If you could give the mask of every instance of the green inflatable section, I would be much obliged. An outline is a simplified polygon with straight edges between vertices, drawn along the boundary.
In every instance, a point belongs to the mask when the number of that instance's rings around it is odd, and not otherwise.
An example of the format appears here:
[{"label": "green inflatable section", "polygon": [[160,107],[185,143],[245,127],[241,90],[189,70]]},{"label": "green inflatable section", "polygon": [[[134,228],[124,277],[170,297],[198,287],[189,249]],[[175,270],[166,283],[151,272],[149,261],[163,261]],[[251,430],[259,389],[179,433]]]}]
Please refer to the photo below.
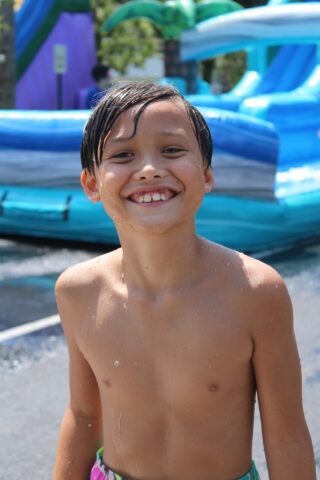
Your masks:
[{"label": "green inflatable section", "polygon": [[178,40],[182,31],[189,30],[195,27],[196,24],[202,21],[215,16],[239,10],[244,7],[232,0],[204,0],[203,2],[197,3],[191,0],[179,0],[169,1],[162,3],[156,0],[132,0],[124,4],[114,11],[106,21],[104,25],[104,29],[107,33],[124,21],[136,18],[146,18],[160,27],[165,40]]}]

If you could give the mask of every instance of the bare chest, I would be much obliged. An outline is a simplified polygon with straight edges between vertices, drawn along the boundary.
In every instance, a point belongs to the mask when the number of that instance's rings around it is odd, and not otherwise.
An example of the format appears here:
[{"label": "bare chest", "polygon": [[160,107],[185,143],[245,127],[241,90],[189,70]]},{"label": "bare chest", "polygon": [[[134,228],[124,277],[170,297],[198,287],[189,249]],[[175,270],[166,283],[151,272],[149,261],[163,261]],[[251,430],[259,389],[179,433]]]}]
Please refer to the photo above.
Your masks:
[{"label": "bare chest", "polygon": [[121,395],[123,401],[134,405],[136,401],[148,404],[161,399],[164,405],[186,411],[198,409],[210,409],[214,401],[221,402],[231,393],[247,387],[251,380],[251,366],[252,344],[244,326],[243,314],[234,307],[230,308],[228,301],[213,300],[200,296],[189,298],[177,296],[164,302],[116,300],[99,304],[95,316],[89,319],[84,338],[82,333],[79,337],[79,343],[97,378],[100,388],[109,395]]}]

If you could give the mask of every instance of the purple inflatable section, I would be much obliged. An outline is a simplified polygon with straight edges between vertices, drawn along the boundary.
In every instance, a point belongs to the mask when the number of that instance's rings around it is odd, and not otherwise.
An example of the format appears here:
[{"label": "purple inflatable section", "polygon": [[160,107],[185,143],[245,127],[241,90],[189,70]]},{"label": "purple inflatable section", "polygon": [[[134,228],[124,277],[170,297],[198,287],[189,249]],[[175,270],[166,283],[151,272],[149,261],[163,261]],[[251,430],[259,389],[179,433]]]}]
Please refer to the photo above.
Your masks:
[{"label": "purple inflatable section", "polygon": [[67,49],[67,72],[63,77],[63,100],[62,105],[63,109],[74,109],[79,108],[79,103],[82,90],[87,88],[93,84],[90,72],[96,61],[94,28],[91,13],[63,13],[31,64],[18,83],[16,90],[16,109],[25,109],[56,110],[58,105],[57,94],[57,77],[54,71],[54,44],[64,44]]}]

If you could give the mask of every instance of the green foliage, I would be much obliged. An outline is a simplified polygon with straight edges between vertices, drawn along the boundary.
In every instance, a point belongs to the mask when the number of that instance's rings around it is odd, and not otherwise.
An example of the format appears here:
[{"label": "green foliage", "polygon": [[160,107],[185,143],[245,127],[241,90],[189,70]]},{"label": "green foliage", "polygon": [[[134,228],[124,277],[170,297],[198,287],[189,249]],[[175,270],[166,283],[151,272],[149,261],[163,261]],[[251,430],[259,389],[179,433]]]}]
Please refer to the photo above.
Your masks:
[{"label": "green foliage", "polygon": [[[145,60],[160,50],[161,39],[164,32],[156,29],[155,25],[149,21],[144,19],[139,19],[129,20],[113,28],[107,35],[103,30],[102,26],[109,16],[113,12],[119,7],[128,2],[121,0],[91,0],[92,8],[95,13],[98,56],[100,62],[107,63],[122,74],[125,73],[129,65],[139,66],[143,66]],[[232,87],[241,77],[245,69],[245,55],[242,51],[228,55],[225,55],[216,59],[209,59],[201,63],[204,79],[210,82],[214,72],[215,77],[226,87]],[[267,3],[267,0],[237,0],[243,6],[247,8]],[[201,4],[206,5],[206,0],[195,0],[195,4]],[[166,3],[165,0],[160,0],[161,3]]]},{"label": "green foliage", "polygon": [[0,0],[0,108],[13,108],[14,104],[15,84],[15,62],[14,29],[13,0]]},{"label": "green foliage", "polygon": [[102,28],[103,24],[113,11],[125,2],[117,2],[110,0],[91,0],[91,3],[95,18],[96,30],[97,52],[99,61],[109,65],[120,73],[124,75],[130,65],[141,67],[147,58],[155,54],[159,49],[159,35],[153,24],[146,20],[142,19],[129,20],[113,29],[107,35]]},{"label": "green foliage", "polygon": [[5,17],[3,13],[4,9],[12,4],[12,0],[0,0],[0,36],[6,33],[10,30],[10,26],[6,21]]},{"label": "green foliage", "polygon": [[210,84],[218,83],[220,85],[222,92],[229,91],[234,86],[235,86],[244,74],[246,67],[246,53],[242,51],[241,52],[237,52],[220,56],[213,59],[208,59],[201,62],[201,72],[202,78]]},{"label": "green foliage", "polygon": [[[213,59],[208,59],[201,62],[201,69],[203,78],[209,83],[213,83],[213,76],[214,80],[221,84],[223,91],[227,91],[237,84],[246,70],[246,53],[242,51],[224,55]],[[237,0],[244,8],[251,8],[264,5],[268,3],[268,0]]]},{"label": "green foliage", "polygon": [[237,84],[243,75],[245,71],[246,67],[246,53],[242,51],[241,52],[237,52],[220,56],[215,59],[215,72],[216,78],[221,85],[223,91],[227,91]]}]

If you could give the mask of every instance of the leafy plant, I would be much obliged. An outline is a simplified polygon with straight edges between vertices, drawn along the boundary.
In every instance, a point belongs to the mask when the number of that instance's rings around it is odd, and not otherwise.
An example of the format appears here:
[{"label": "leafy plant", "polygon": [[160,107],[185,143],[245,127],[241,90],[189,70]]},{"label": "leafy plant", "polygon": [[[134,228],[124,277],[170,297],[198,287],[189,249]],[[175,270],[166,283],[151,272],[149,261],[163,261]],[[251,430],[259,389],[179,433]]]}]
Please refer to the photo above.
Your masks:
[{"label": "leafy plant", "polygon": [[232,0],[205,0],[197,3],[192,0],[170,0],[163,2],[156,0],[132,0],[120,6],[107,17],[102,29],[107,33],[112,34],[115,28],[128,25],[128,21],[140,18],[146,18],[155,25],[156,25],[161,33],[164,43],[164,52],[165,76],[170,77],[181,77],[185,79],[187,84],[187,88],[190,93],[196,90],[197,86],[197,65],[195,61],[187,62],[181,62],[180,57],[180,36],[183,31],[194,28],[197,23],[212,17],[241,9],[241,5]]},{"label": "leafy plant", "polygon": [[14,23],[13,0],[0,0],[0,108],[11,108],[14,106],[15,90],[15,56],[14,33]]},{"label": "leafy plant", "polygon": [[115,2],[111,0],[90,0],[94,14],[96,29],[97,55],[100,63],[106,63],[116,70],[121,74],[125,74],[130,65],[141,67],[147,58],[151,57],[159,51],[159,33],[155,27],[147,21],[143,19],[134,19],[127,22],[123,25],[119,25],[106,34],[103,28],[104,21],[111,16],[111,14],[125,2]]}]

